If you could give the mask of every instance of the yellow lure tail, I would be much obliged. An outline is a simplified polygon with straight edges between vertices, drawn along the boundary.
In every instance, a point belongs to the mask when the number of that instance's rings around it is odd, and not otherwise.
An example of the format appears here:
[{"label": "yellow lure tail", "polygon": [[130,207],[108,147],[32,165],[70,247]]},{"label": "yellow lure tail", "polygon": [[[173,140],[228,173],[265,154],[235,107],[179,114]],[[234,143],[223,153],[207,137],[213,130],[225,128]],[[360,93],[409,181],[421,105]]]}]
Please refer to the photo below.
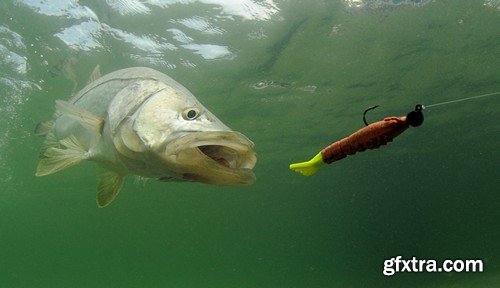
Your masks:
[{"label": "yellow lure tail", "polygon": [[312,175],[317,172],[317,170],[323,166],[324,164],[321,152],[318,153],[318,154],[314,156],[311,160],[305,162],[295,163],[294,163],[289,166],[291,170],[298,172],[306,176],[308,176]]}]

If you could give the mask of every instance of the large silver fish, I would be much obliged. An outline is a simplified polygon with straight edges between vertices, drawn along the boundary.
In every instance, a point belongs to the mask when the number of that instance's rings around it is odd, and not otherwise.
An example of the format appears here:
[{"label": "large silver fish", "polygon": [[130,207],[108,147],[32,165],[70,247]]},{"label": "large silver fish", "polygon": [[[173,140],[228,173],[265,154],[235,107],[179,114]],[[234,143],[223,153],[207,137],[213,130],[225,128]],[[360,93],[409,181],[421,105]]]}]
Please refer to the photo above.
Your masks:
[{"label": "large silver fish", "polygon": [[252,169],[257,161],[251,141],[242,134],[231,130],[201,104],[190,91],[165,74],[149,68],[136,67],[116,71],[99,78],[97,68],[91,82],[74,96],[70,101],[56,101],[56,111],[52,120],[37,125],[36,134],[46,137],[36,175],[45,176],[87,160],[96,161],[101,168],[98,176],[97,203],[99,207],[104,207],[112,201],[121,189],[124,176],[131,173],[148,178],[154,178],[164,181],[190,181],[221,185],[231,185],[250,184],[256,180]]}]

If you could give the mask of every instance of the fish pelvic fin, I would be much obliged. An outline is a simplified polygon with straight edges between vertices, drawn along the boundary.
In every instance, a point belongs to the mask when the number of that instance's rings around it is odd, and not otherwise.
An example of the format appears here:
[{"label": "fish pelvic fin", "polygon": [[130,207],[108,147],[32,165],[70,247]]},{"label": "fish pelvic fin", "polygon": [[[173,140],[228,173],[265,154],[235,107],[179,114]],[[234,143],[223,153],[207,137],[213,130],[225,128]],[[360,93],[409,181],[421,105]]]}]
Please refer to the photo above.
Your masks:
[{"label": "fish pelvic fin", "polygon": [[87,84],[89,84],[93,82],[99,78],[101,77],[101,75],[99,63],[93,70],[89,77]]},{"label": "fish pelvic fin", "polygon": [[96,200],[98,208],[103,208],[110,204],[116,196],[117,196],[123,185],[124,177],[118,173],[110,170],[101,169],[103,170],[98,175],[97,195]]},{"label": "fish pelvic fin", "polygon": [[52,129],[55,123],[55,121],[53,120],[48,120],[50,121],[39,122],[35,128],[35,132],[34,132],[36,136],[43,136],[48,134]]},{"label": "fish pelvic fin", "polygon": [[73,135],[69,137],[59,141],[59,147],[48,147],[43,153],[43,157],[40,161],[37,168],[35,175],[38,176],[44,176],[55,173],[62,170],[86,160],[90,159],[90,154],[78,141]]},{"label": "fish pelvic fin", "polygon": [[84,109],[76,106],[66,101],[60,100],[56,100],[56,113],[60,113],[68,116],[73,119],[77,121],[85,128],[92,131],[96,132],[100,134],[102,133],[104,121],[103,118],[96,116]]},{"label": "fish pelvic fin", "polygon": [[316,155],[310,160],[305,162],[295,163],[291,164],[289,167],[292,171],[298,172],[306,176],[309,176],[315,174],[319,168],[321,168],[324,164],[321,152]]}]

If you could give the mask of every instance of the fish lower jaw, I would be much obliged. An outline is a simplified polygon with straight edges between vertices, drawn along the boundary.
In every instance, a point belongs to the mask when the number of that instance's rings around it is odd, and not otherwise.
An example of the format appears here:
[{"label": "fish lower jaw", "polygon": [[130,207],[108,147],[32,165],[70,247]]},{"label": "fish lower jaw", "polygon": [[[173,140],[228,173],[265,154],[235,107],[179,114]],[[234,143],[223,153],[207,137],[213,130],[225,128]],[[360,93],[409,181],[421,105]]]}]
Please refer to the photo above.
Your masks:
[{"label": "fish lower jaw", "polygon": [[[238,151],[227,146],[219,145],[203,145],[188,148],[178,151],[174,154],[169,155],[163,158],[169,163],[173,177],[183,181],[198,182],[223,186],[242,185],[248,185],[255,182],[255,176],[252,170],[256,162],[254,152],[246,149]],[[160,180],[165,179],[169,179],[169,177],[160,177]]]}]

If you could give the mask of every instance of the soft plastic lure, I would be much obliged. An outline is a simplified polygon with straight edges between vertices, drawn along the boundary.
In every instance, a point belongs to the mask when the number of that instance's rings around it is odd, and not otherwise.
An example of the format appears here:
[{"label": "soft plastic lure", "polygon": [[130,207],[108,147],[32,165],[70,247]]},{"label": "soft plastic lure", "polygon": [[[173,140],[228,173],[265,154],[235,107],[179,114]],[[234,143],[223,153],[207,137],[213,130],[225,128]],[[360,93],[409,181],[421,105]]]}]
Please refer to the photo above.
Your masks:
[{"label": "soft plastic lure", "polygon": [[366,126],[351,135],[333,143],[322,150],[310,160],[306,162],[296,163],[290,165],[290,169],[309,177],[325,164],[329,164],[342,159],[357,152],[361,152],[367,149],[376,149],[386,144],[402,133],[411,126],[416,127],[421,125],[424,119],[422,111],[423,105],[417,104],[414,111],[409,112],[406,116],[396,117],[388,117],[383,120],[369,124],[366,121],[365,116],[368,111],[374,109],[379,106],[371,107],[365,110],[363,117]]}]

